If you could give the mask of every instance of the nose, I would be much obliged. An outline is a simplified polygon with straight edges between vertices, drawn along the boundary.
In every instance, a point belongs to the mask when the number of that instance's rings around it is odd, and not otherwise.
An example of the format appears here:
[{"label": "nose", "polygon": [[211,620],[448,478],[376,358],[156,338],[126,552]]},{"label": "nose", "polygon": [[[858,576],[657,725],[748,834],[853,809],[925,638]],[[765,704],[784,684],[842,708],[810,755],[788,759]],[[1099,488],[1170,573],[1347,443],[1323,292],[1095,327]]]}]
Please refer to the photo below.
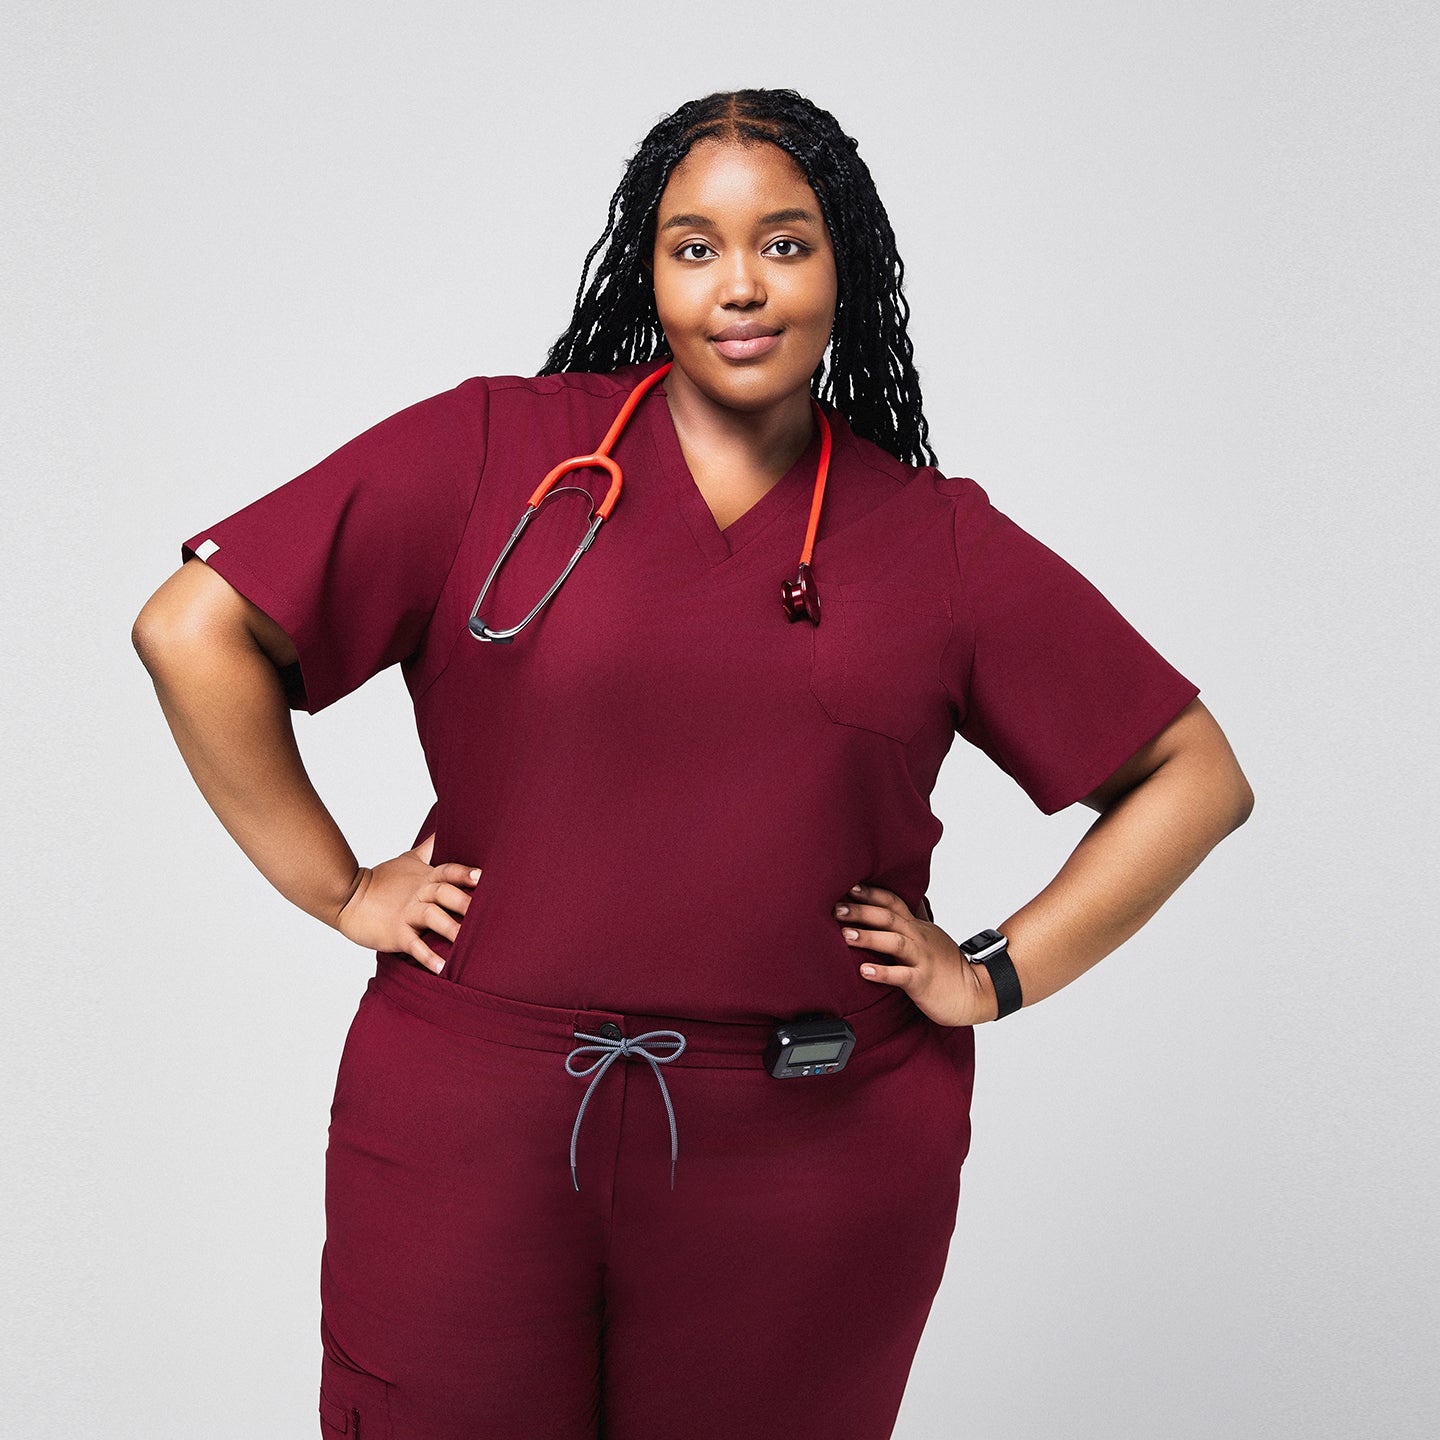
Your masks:
[{"label": "nose", "polygon": [[721,284],[720,303],[724,306],[748,307],[765,303],[766,297],[759,260],[737,247],[724,262],[720,279]]}]

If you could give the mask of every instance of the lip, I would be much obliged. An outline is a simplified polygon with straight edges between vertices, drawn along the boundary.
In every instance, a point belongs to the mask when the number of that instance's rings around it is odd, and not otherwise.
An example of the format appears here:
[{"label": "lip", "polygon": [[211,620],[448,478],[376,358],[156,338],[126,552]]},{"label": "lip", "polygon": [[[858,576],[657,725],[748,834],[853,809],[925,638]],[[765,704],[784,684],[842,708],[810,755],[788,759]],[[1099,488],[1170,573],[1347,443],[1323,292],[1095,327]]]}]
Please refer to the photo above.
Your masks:
[{"label": "lip", "polygon": [[735,360],[746,360],[759,357],[773,349],[780,339],[780,332],[762,327],[737,326],[729,327],[711,338],[711,342],[725,358]]}]

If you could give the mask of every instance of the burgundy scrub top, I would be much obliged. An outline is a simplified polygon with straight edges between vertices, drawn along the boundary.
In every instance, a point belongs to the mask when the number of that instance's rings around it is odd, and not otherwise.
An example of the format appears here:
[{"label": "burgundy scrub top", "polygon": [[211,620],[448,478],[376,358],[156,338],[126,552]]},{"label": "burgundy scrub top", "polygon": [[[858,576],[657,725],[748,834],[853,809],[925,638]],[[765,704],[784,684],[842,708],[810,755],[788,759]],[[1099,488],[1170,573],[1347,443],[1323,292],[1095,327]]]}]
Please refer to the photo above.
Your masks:
[{"label": "burgundy scrub top", "polygon": [[[1078,571],[995,508],[976,481],[904,464],[853,432],[828,406],[834,448],[813,558],[822,612],[819,627],[785,617],[780,582],[796,578],[819,454],[818,433],[791,470],[752,508],[722,531],[685,465],[661,382],[644,397],[614,448],[625,486],[612,515],[553,598],[509,645],[476,641],[466,625],[480,588],[540,480],[561,460],[596,448],[634,384],[662,360],[600,374],[472,378],[388,417],[288,483],[184,543],[290,635],[304,686],[291,703],[314,714],[399,662],[438,799],[413,838],[436,832],[432,861],[484,867],[456,942],[426,932],[451,981],[537,1004],[755,1023],[812,1010],[847,1015],[878,999],[831,908],[858,879],[892,889],[919,911],[941,825],[928,800],[956,731],[1012,776],[1044,814],[1088,795],[1200,693]],[[571,492],[549,500],[503,566],[481,613],[495,627],[524,617],[567,562],[590,514],[590,498]],[[996,917],[948,915],[942,896],[937,919],[959,939]],[[609,477],[587,469],[562,480],[603,500]]]}]

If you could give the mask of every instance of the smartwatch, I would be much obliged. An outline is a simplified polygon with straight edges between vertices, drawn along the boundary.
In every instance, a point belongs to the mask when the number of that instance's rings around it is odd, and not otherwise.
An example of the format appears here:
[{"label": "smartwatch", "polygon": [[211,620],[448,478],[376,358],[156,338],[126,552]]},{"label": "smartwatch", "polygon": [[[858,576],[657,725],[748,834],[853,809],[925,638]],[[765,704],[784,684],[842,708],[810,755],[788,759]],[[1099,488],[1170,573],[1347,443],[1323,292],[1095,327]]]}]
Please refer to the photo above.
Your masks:
[{"label": "smartwatch", "polygon": [[1008,953],[1008,941],[1004,935],[992,928],[983,930],[960,944],[961,952],[970,964],[985,964],[990,975],[998,1003],[997,1020],[1021,1008],[1023,1000],[1019,979]]}]

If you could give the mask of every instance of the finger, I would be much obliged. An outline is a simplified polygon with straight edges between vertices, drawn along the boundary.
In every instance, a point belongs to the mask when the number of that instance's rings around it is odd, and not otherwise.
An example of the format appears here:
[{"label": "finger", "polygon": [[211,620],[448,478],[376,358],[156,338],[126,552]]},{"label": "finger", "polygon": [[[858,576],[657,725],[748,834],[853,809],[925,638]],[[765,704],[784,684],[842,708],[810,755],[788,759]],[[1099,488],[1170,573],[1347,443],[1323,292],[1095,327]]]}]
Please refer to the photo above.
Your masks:
[{"label": "finger", "polygon": [[445,962],[416,935],[405,947],[405,952],[418,960],[428,969],[437,974],[442,971]]},{"label": "finger", "polygon": [[453,942],[458,936],[460,924],[448,911],[433,903],[426,906],[420,923],[426,928]]},{"label": "finger", "polygon": [[882,887],[866,886],[864,894],[860,898],[883,908],[893,914],[906,918],[913,918],[914,913],[903,898],[897,893]]},{"label": "finger", "polygon": [[843,903],[851,903],[855,901],[877,905],[887,909],[898,905],[908,913],[908,909],[898,895],[894,892],[885,888],[867,884],[852,888],[851,892],[846,896]]},{"label": "finger", "polygon": [[467,892],[452,884],[440,884],[435,886],[434,903],[462,916],[466,913],[473,897]]},{"label": "finger", "polygon": [[867,960],[860,968],[861,978],[901,988],[907,987],[915,972],[911,967],[902,965],[889,965]]},{"label": "finger", "polygon": [[879,930],[858,930],[852,927],[846,927],[841,930],[842,936],[851,947],[874,950],[883,955],[898,957],[905,942],[905,938],[891,931]]},{"label": "finger", "polygon": [[473,885],[479,878],[482,872],[480,868],[473,868],[457,863],[446,863],[435,868],[435,878],[459,886]]},{"label": "finger", "polygon": [[422,840],[411,853],[415,854],[425,863],[429,865],[433,852],[435,837],[434,831],[429,836]]},{"label": "finger", "polygon": [[835,910],[836,917],[851,925],[866,925],[882,927],[892,926],[896,921],[903,918],[890,909],[875,905],[842,902]]}]

